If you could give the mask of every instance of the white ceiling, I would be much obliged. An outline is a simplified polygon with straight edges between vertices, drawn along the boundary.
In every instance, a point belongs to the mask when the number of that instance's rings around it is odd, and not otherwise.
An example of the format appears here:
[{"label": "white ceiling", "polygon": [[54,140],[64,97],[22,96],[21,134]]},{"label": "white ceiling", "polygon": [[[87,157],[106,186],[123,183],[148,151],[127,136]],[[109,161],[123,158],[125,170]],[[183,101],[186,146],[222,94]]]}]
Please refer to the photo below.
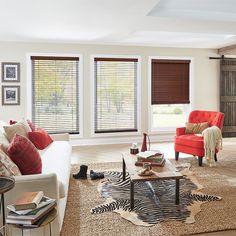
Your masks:
[{"label": "white ceiling", "polygon": [[28,0],[0,0],[1,5],[0,24],[0,41],[48,42],[108,44],[131,45],[157,46],[180,47],[209,48],[218,48],[234,44],[236,43],[236,0],[42,0],[38,1]]}]

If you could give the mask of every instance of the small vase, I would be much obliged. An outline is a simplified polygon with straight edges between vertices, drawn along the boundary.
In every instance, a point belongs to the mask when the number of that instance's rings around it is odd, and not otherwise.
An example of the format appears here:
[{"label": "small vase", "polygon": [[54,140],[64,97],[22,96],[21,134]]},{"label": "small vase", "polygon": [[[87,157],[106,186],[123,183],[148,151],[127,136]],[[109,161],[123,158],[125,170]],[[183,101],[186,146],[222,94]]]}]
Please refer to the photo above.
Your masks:
[{"label": "small vase", "polygon": [[143,152],[147,151],[147,134],[145,133],[143,133],[143,141],[141,149],[141,152]]}]

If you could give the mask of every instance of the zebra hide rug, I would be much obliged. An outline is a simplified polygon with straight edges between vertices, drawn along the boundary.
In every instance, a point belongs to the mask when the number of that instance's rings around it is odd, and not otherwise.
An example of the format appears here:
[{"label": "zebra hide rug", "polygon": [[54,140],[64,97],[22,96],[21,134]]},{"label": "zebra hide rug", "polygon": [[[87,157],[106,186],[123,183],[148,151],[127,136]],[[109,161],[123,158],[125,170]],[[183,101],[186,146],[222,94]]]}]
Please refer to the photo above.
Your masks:
[{"label": "zebra hide rug", "polygon": [[221,200],[221,197],[211,195],[207,195],[200,192],[201,186],[190,170],[190,164],[185,164],[177,167],[177,168],[185,177],[180,180],[180,205],[175,205],[175,180],[162,180],[147,182],[136,182],[134,189],[134,208],[131,212],[130,205],[130,179],[128,173],[126,175],[126,180],[122,181],[122,172],[116,171],[110,171],[104,172],[105,180],[101,181],[98,187],[98,190],[102,197],[106,199],[104,203],[91,209],[91,214],[97,214],[112,211],[119,213],[124,218],[137,225],[148,226],[152,226],[160,222],[172,220],[178,220],[187,223],[195,223],[195,215],[201,210],[200,207],[205,202]]}]

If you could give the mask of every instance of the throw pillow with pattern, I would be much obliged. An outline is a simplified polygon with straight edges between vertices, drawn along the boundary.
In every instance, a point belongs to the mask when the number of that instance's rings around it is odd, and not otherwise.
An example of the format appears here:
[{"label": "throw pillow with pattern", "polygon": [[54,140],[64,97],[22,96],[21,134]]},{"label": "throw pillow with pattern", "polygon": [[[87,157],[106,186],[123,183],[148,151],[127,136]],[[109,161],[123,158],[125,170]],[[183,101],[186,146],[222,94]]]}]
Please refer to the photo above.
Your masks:
[{"label": "throw pillow with pattern", "polygon": [[209,127],[209,123],[208,122],[198,123],[190,123],[186,122],[186,129],[185,133],[188,134],[201,134],[205,129]]},{"label": "throw pillow with pattern", "polygon": [[6,153],[1,150],[0,151],[0,176],[16,176],[21,175],[21,173],[18,167],[17,166],[10,158]]}]

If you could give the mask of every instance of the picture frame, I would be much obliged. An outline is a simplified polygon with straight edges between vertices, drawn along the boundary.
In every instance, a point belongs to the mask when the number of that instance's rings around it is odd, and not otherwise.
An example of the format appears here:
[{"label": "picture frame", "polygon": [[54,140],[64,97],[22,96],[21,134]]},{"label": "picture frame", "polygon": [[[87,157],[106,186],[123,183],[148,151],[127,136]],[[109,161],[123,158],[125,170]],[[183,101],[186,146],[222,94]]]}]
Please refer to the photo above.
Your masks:
[{"label": "picture frame", "polygon": [[20,86],[2,86],[2,105],[20,105]]},{"label": "picture frame", "polygon": [[2,82],[20,82],[20,63],[8,62],[2,62]]}]

